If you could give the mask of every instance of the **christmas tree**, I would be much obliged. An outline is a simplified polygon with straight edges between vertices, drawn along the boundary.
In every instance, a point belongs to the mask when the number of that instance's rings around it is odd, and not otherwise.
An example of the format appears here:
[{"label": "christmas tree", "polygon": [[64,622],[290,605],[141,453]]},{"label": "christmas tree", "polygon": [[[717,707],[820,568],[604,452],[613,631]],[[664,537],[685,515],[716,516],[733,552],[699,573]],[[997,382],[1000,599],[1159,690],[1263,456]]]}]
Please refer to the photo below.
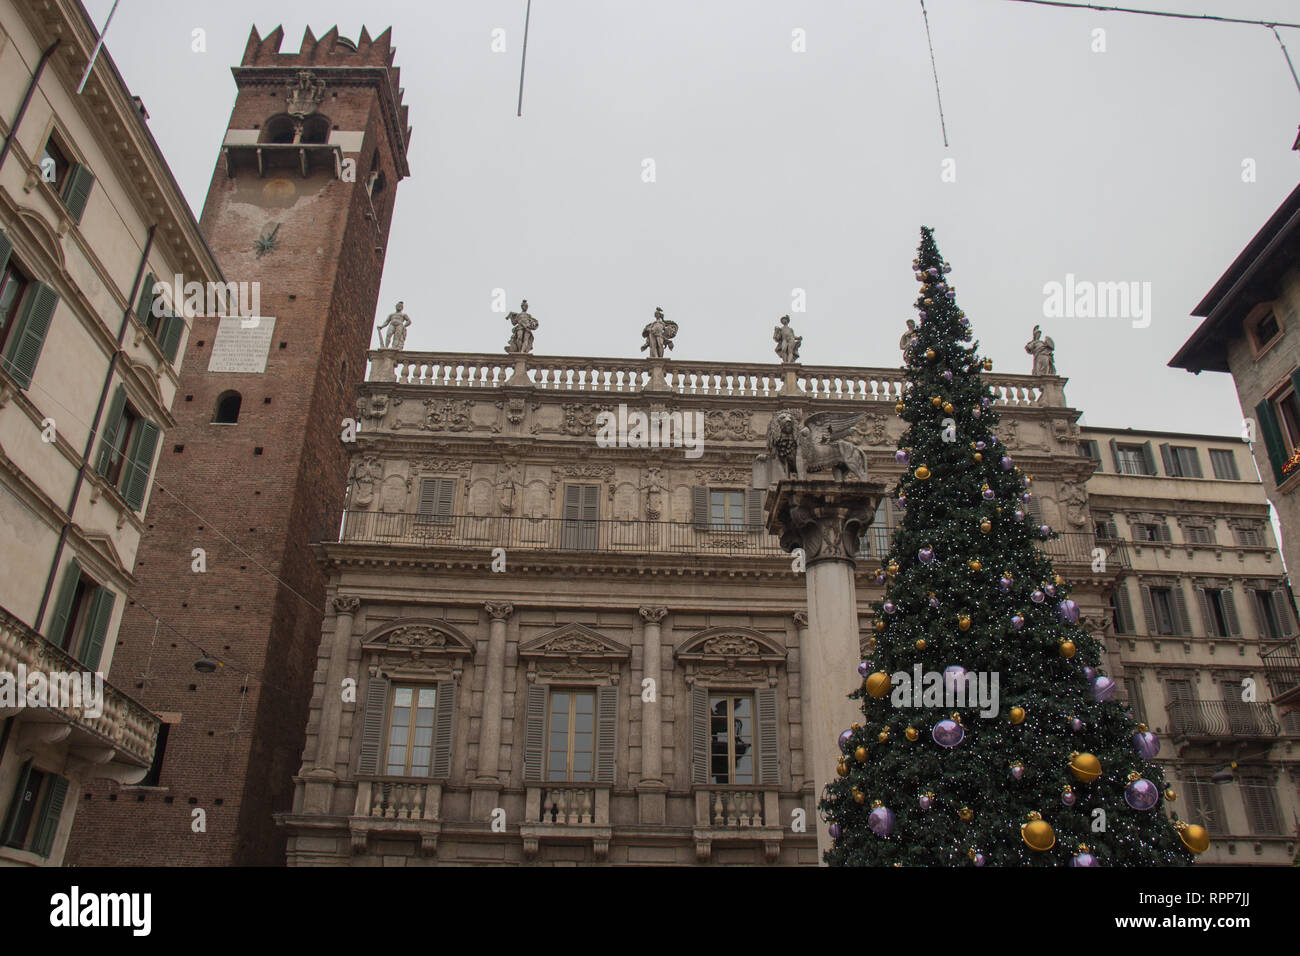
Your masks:
[{"label": "christmas tree", "polygon": [[896,410],[909,425],[894,458],[906,467],[895,491],[904,516],[877,579],[885,587],[867,660],[859,666],[863,721],[841,734],[839,776],[828,784],[820,805],[834,843],[825,858],[830,865],[1182,865],[1205,847],[1206,831],[1169,820],[1164,801],[1172,798],[1154,758],[1160,743],[1114,698],[1115,682],[1100,672],[1101,644],[1082,627],[1068,585],[1036,545],[1055,534],[1031,516],[1032,482],[997,440],[998,415],[980,373],[992,364],[981,359],[930,229],[926,228],[913,267],[920,283],[919,324],[905,352],[907,384]]}]

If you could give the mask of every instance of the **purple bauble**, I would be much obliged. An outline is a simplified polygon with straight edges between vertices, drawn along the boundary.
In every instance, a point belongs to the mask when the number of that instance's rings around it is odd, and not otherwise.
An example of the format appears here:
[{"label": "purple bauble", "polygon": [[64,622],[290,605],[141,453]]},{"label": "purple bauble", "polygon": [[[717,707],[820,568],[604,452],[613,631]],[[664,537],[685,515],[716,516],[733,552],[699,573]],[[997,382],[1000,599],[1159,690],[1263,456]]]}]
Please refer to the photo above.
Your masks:
[{"label": "purple bauble", "polygon": [[1116,691],[1116,684],[1109,678],[1105,676],[1099,676],[1093,681],[1091,691],[1093,698],[1096,702],[1104,702],[1112,700]]},{"label": "purple bauble", "polygon": [[1133,744],[1137,753],[1142,759],[1149,760],[1154,759],[1160,750],[1160,742],[1156,735],[1149,731],[1140,731],[1133,736]]},{"label": "purple bauble", "polygon": [[871,662],[865,660],[860,662],[857,668],[859,676],[866,678],[872,671],[872,666]]},{"label": "purple bauble", "polygon": [[1055,596],[1055,588],[1053,584],[1049,584],[1044,587],[1044,590],[1048,596]]},{"label": "purple bauble", "polygon": [[897,500],[898,508],[906,509],[907,505],[907,499],[905,495],[900,495]]},{"label": "purple bauble", "polygon": [[984,409],[987,409],[991,407],[991,400],[987,397],[982,397],[981,400],[981,404]]},{"label": "purple bauble", "polygon": [[942,374],[942,376],[946,382],[951,382],[953,379],[953,372],[950,370],[945,370]]},{"label": "purple bauble", "polygon": [[900,464],[907,464],[909,459],[908,451],[901,449],[894,452],[894,460]]},{"label": "purple bauble", "polygon": [[1016,521],[1023,521],[1025,518],[1025,511],[1017,509],[1014,513],[1014,517]]},{"label": "purple bauble", "polygon": [[951,301],[955,300],[955,290],[949,290],[943,294],[945,294],[945,298]]},{"label": "purple bauble", "polygon": [[1041,604],[1045,601],[1045,595],[1043,591],[1035,589],[1030,595],[1032,603]]},{"label": "purple bauble", "polygon": [[847,753],[849,747],[851,743],[852,734],[852,730],[846,730],[841,733],[838,739],[840,751]]},{"label": "purple bauble", "polygon": [[986,443],[982,441],[979,441],[975,443],[976,450],[981,451],[986,450]]},{"label": "purple bauble", "polygon": [[1011,470],[1014,466],[1014,460],[1009,456],[1003,456],[1000,461],[1000,465],[1003,470]]},{"label": "purple bauble", "polygon": [[1090,666],[1086,666],[1083,670],[1083,674],[1086,680],[1090,682],[1093,681],[1096,676],[1096,672],[1094,668]]},{"label": "purple bauble", "polygon": [[970,327],[970,320],[964,316],[962,316],[959,321],[962,326],[968,328]]},{"label": "purple bauble", "polygon": [[1098,867],[1099,863],[1094,855],[1088,852],[1081,852],[1073,857],[1069,865],[1072,867]]},{"label": "purple bauble", "polygon": [[1059,603],[1057,609],[1058,617],[1064,622],[1071,624],[1078,624],[1080,617],[1080,613],[1078,605],[1072,600],[1067,599]]},{"label": "purple bauble", "polygon": [[930,608],[937,608],[940,606],[940,602],[937,597],[931,596],[928,601]]},{"label": "purple bauble", "polygon": [[1047,538],[1051,533],[1051,527],[1045,524],[1041,525],[1039,531],[1042,537]]},{"label": "purple bauble", "polygon": [[987,488],[982,491],[982,496],[984,500],[993,500],[997,494],[991,488]]},{"label": "purple bauble", "polygon": [[967,673],[966,669],[960,665],[952,665],[945,668],[943,675],[944,684],[945,688],[953,687],[964,684]]},{"label": "purple bauble", "polygon": [[1080,718],[1072,717],[1070,723],[1071,729],[1076,732],[1083,730],[1084,724]]},{"label": "purple bauble", "polygon": [[919,319],[923,322],[928,318],[928,313],[924,310],[919,310],[918,315]]},{"label": "purple bauble", "polygon": [[1014,780],[1019,781],[1023,778],[1024,772],[1023,765],[1017,764],[1011,768],[1010,773],[1011,776]]},{"label": "purple bauble", "polygon": [[831,823],[828,829],[829,834],[832,840],[838,840],[841,835],[841,829],[839,825],[835,823]]},{"label": "purple bauble", "polygon": [[895,824],[895,816],[892,810],[885,806],[877,806],[870,812],[868,819],[868,826],[877,836],[887,837],[893,832]]},{"label": "purple bauble", "polygon": [[981,414],[981,410],[978,408],[972,408],[972,416],[976,419],[980,418]]},{"label": "purple bauble", "polygon": [[940,275],[940,270],[936,267],[930,267],[925,270],[925,274],[930,277],[937,279]]},{"label": "purple bauble", "polygon": [[919,550],[917,556],[921,563],[928,564],[932,562],[934,558],[933,550],[928,547]]},{"label": "purple bauble", "polygon": [[932,736],[936,743],[946,748],[956,747],[964,738],[964,729],[960,723],[950,719],[946,719],[936,724],[932,732]]},{"label": "purple bauble", "polygon": [[1021,497],[1022,502],[1026,505],[1030,504],[1032,500],[1032,495],[1026,491]]},{"label": "purple bauble", "polygon": [[1009,590],[1012,584],[1011,579],[1003,575],[999,580],[998,584],[1001,591],[1005,592]]},{"label": "purple bauble", "polygon": [[928,794],[919,796],[918,804],[921,810],[929,810],[932,806],[933,802],[932,798]]},{"label": "purple bauble", "polygon": [[1148,811],[1154,808],[1159,801],[1159,790],[1154,783],[1143,778],[1132,781],[1125,789],[1125,799],[1129,806],[1138,811]]},{"label": "purple bauble", "polygon": [[1068,807],[1071,807],[1076,803],[1077,797],[1073,790],[1067,790],[1062,793],[1062,804]]},{"label": "purple bauble", "polygon": [[985,854],[977,852],[972,859],[976,867],[983,867],[986,862]]},{"label": "purple bauble", "polygon": [[998,439],[996,435],[990,435],[989,444],[992,446],[996,446],[998,443]]},{"label": "purple bauble", "polygon": [[883,585],[886,583],[887,577],[884,572],[877,572],[876,579],[878,584]]},{"label": "purple bauble", "polygon": [[882,606],[883,613],[891,615],[894,614],[896,610],[896,605],[891,601],[886,601]]},{"label": "purple bauble", "polygon": [[1011,616],[1010,623],[1014,630],[1018,631],[1022,629],[1024,624],[1024,618],[1019,614]]},{"label": "purple bauble", "polygon": [[947,287],[945,282],[940,281],[934,285],[934,290],[938,292],[945,292]]}]

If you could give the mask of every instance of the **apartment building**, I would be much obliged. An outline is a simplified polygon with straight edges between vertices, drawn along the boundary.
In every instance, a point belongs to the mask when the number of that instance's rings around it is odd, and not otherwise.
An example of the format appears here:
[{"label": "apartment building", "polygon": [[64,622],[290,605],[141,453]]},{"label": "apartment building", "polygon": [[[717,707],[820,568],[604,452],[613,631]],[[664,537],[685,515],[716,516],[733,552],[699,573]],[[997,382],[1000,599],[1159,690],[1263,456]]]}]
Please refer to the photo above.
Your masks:
[{"label": "apartment building", "polygon": [[[59,865],[83,785],[96,777],[129,786],[145,779],[153,761],[160,719],[129,695],[133,675],[116,675],[98,691],[96,678],[109,673],[153,490],[153,466],[177,396],[178,358],[187,335],[187,319],[164,300],[155,308],[154,277],[218,282],[221,274],[147,126],[143,106],[127,90],[106,49],[101,51],[81,93],[76,92],[96,41],[95,29],[80,2],[0,2],[0,395],[0,865]],[[74,676],[82,694],[42,692],[35,677]]]},{"label": "apartment building", "polygon": [[1286,689],[1286,677],[1269,657],[1277,648],[1295,647],[1296,619],[1290,589],[1270,520],[1269,501],[1248,444],[1238,436],[1213,436],[1083,427],[1081,447],[1096,467],[1087,485],[1093,529],[1100,540],[1125,540],[1131,565],[1121,573],[1112,596],[1112,659],[1136,716],[1163,739],[1159,758],[1177,782],[1179,817],[1204,825],[1212,836],[1211,848],[1200,859],[1213,864],[1290,864],[1295,856],[1300,815],[1300,714],[1286,713],[1269,701]]}]

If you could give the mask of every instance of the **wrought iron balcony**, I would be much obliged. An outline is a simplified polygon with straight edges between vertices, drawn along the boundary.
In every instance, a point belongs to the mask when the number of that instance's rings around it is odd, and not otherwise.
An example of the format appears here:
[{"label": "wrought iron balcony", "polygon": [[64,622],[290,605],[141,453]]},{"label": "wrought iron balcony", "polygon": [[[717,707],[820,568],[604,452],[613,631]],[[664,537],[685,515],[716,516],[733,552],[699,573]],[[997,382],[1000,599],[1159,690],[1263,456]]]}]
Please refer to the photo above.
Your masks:
[{"label": "wrought iron balcony", "polygon": [[1300,645],[1295,638],[1260,650],[1260,655],[1270,687],[1275,695],[1273,702],[1282,707],[1295,708],[1300,706]]},{"label": "wrought iron balcony", "polygon": [[1271,739],[1279,736],[1280,728],[1271,711],[1271,707],[1265,703],[1210,701],[1181,699],[1170,702],[1166,708],[1170,723],[1169,730],[1174,735],[1189,739]]}]

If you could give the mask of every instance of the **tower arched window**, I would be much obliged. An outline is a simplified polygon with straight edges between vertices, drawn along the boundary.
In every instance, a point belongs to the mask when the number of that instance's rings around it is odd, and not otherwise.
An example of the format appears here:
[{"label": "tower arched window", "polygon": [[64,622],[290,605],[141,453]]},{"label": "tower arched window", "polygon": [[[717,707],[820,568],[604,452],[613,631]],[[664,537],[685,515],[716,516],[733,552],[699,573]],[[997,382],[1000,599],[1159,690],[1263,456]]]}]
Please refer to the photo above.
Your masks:
[{"label": "tower arched window", "polygon": [[286,114],[279,114],[268,119],[263,127],[260,139],[261,143],[274,144],[291,144],[294,140],[294,118]]},{"label": "tower arched window", "polygon": [[321,114],[317,113],[304,118],[301,142],[308,144],[324,144],[328,142],[330,132],[332,127],[329,119]]},{"label": "tower arched window", "polygon": [[219,424],[233,424],[238,422],[242,401],[242,395],[237,391],[230,390],[223,393],[218,398],[214,415],[212,422]]}]

